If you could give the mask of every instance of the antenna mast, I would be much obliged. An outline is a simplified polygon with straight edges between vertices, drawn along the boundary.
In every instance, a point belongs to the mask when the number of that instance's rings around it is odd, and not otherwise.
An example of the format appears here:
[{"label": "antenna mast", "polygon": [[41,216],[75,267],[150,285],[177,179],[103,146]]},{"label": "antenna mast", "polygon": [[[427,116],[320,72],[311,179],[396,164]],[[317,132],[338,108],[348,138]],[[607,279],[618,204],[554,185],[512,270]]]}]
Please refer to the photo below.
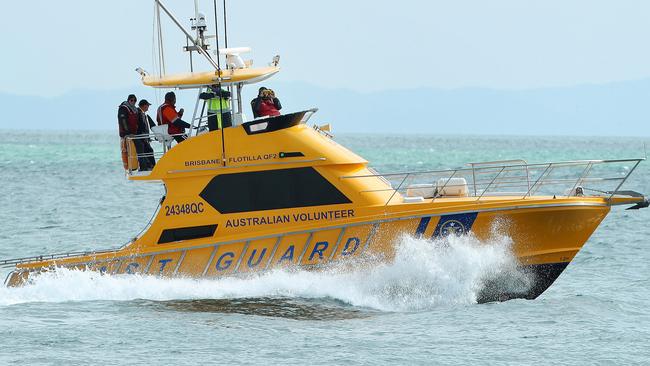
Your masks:
[{"label": "antenna mast", "polygon": [[[220,91],[222,86],[221,81],[220,54],[218,31],[218,21],[217,4],[217,0],[213,0],[214,11],[215,31],[216,54],[217,58],[217,68],[219,77],[217,86]],[[222,165],[226,167],[226,158],[225,141],[224,130],[223,125],[220,132],[222,144]],[[220,108],[221,120],[223,124],[224,120],[223,108]],[[220,107],[223,107],[223,103],[224,102],[220,101]]]},{"label": "antenna mast", "polygon": [[166,74],[166,69],[165,65],[164,52],[162,34],[162,29],[160,13],[160,6],[156,1],[156,9],[155,13],[156,21],[156,26],[158,45],[158,51],[159,65],[160,69],[159,72],[159,76]]},{"label": "antenna mast", "polygon": [[224,30],[224,44],[225,48],[228,48],[228,42],[227,23],[227,19],[226,4],[226,0],[223,0],[223,10]]},{"label": "antenna mast", "polygon": [[[166,7],[161,0],[155,0],[159,6],[169,17],[186,36],[189,42],[190,40],[193,45],[186,48],[189,50],[196,51],[206,58],[209,63],[216,69],[219,70],[219,66],[209,54],[206,50],[208,48],[204,45],[204,41],[201,36],[196,39],[186,30],[176,18]],[[205,18],[201,19],[200,17],[194,21],[197,28],[197,33],[202,35],[206,28],[205,23]]]}]

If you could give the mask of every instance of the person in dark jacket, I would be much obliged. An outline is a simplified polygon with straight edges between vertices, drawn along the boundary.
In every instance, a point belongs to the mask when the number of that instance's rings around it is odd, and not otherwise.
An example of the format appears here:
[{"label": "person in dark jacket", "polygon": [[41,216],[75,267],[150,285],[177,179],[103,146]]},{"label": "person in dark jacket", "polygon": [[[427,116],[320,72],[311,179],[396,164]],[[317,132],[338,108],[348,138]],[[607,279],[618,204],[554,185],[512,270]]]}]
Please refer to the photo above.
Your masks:
[{"label": "person in dark jacket", "polygon": [[138,123],[138,118],[136,106],[135,106],[137,99],[135,95],[131,94],[127,96],[127,100],[118,105],[118,115],[117,115],[120,140],[120,147],[124,169],[130,171],[137,169],[136,164],[130,155],[134,154],[135,152],[129,150],[129,146],[134,145],[132,137],[137,133]]},{"label": "person in dark jacket", "polygon": [[127,97],[127,100],[121,103],[118,108],[118,119],[119,135],[122,139],[128,135],[133,135],[137,134],[138,119],[137,114],[136,103],[137,99],[135,95],[131,94]]},{"label": "person in dark jacket", "polygon": [[134,140],[136,148],[138,152],[139,170],[142,171],[151,171],[155,165],[154,151],[150,144],[150,139],[144,135],[150,135],[150,128],[156,126],[153,120],[147,113],[151,104],[145,98],[138,103],[137,113],[138,111],[138,127],[137,134],[143,136],[142,138]]},{"label": "person in dark jacket", "polygon": [[269,116],[277,116],[281,114],[280,111],[282,108],[281,104],[279,100],[275,95],[274,91],[265,87],[261,87],[258,92],[258,97],[257,97],[251,101],[251,105],[253,113],[255,118]]}]

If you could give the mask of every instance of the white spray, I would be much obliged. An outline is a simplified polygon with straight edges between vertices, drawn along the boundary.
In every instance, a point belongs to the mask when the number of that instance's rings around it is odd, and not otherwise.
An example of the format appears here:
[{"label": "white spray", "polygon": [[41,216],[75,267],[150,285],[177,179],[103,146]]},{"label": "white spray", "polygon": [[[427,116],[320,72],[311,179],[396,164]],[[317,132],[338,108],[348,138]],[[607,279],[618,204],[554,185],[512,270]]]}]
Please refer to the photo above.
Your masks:
[{"label": "white spray", "polygon": [[372,308],[384,311],[419,311],[442,305],[465,304],[475,303],[486,281],[499,277],[516,286],[527,286],[528,280],[524,274],[517,270],[516,260],[511,253],[511,242],[508,238],[497,236],[488,242],[482,242],[470,235],[436,240],[417,239],[407,236],[400,238],[394,262],[381,264],[365,262],[356,263],[355,269],[334,267],[320,271],[297,271],[277,270],[245,278],[201,279],[166,279],[149,276],[129,275],[108,276],[97,273],[62,269],[39,276],[30,284],[19,288],[0,288],[0,306],[4,306],[29,302],[93,301],[97,300],[126,301],[137,299],[146,299],[159,301],[174,300],[255,298],[260,297],[332,298],[355,306]]}]

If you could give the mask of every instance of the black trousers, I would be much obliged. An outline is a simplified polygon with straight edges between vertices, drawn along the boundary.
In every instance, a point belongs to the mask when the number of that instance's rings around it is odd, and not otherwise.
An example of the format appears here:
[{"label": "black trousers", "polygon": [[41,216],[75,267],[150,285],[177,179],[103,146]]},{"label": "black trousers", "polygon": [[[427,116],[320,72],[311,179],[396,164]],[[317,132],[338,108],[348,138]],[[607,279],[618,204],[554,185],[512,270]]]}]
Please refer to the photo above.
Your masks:
[{"label": "black trousers", "polygon": [[155,165],[155,159],[153,155],[153,149],[150,144],[148,140],[144,139],[137,139],[133,140],[136,150],[138,156],[139,170],[144,171],[152,170]]},{"label": "black trousers", "polygon": [[[218,116],[221,114],[219,113],[214,114],[209,112],[208,117],[208,125],[209,131],[219,130],[218,123]],[[222,127],[224,128],[233,126],[232,125],[232,116],[230,112],[226,113],[223,113],[222,118]]]}]

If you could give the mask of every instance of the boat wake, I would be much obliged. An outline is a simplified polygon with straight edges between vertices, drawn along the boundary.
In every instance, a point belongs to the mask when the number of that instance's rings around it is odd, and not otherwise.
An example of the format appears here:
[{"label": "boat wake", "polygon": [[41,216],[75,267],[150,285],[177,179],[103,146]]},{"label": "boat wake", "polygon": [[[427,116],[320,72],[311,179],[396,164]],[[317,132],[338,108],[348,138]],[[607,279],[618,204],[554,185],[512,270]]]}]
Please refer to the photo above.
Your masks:
[{"label": "boat wake", "polygon": [[511,241],[506,237],[496,237],[488,242],[482,242],[470,235],[436,240],[426,240],[405,236],[400,239],[394,261],[382,264],[369,260],[359,261],[352,267],[332,267],[319,271],[300,271],[276,270],[244,278],[202,279],[167,279],[150,276],[129,275],[109,276],[97,273],[62,269],[36,277],[30,284],[20,288],[0,288],[0,306],[34,302],[117,301],[146,300],[175,303],[198,300],[218,300],[220,305],[231,301],[240,305],[247,300],[254,302],[259,300],[287,302],[287,299],[302,299],[312,303],[331,303],[383,311],[420,311],[443,305],[472,304],[478,301],[484,288],[495,283],[509,291],[520,290],[530,284],[526,274],[517,269],[517,262],[511,251]]}]

